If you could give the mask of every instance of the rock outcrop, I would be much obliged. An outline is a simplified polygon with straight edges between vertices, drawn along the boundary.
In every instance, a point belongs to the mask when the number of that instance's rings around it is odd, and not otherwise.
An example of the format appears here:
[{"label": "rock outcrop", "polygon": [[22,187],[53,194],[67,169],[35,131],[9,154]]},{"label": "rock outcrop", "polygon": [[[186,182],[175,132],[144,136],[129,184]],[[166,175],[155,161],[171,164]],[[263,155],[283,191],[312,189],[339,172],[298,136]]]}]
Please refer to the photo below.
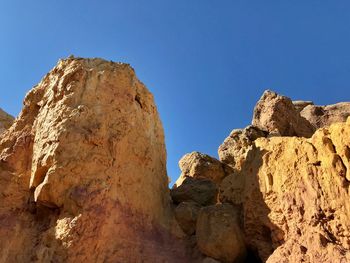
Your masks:
[{"label": "rock outcrop", "polygon": [[218,190],[216,184],[212,181],[208,179],[202,178],[198,178],[186,177],[180,186],[175,186],[171,191],[171,196],[174,203],[178,204],[182,202],[194,202],[202,206],[214,204],[217,202],[217,198]]},{"label": "rock outcrop", "polygon": [[315,104],[311,101],[306,101],[298,100],[296,101],[292,101],[293,104],[297,111],[300,112],[307,106],[312,105],[313,105]]},{"label": "rock outcrop", "polygon": [[[346,202],[349,198],[350,176],[350,117],[345,124],[346,110],[346,103],[323,107],[322,115],[310,115],[303,118],[300,114],[315,106],[310,102],[298,101],[293,103],[290,99],[267,90],[258,103],[254,111],[253,125],[243,129],[234,130],[219,148],[219,157],[224,166],[232,169],[224,169],[225,175],[214,180],[219,192],[217,205],[203,204],[197,218],[197,227],[194,233],[196,237],[198,249],[207,257],[205,261],[234,262],[241,260],[245,262],[324,262],[350,262],[350,249],[348,240],[350,240],[349,208]],[[220,209],[223,207],[233,209],[223,214],[232,214],[222,219]],[[207,174],[204,166],[200,174]],[[318,116],[320,116],[317,122],[312,121]],[[319,127],[325,127],[329,127],[313,131]],[[326,114],[323,109],[330,109]]]},{"label": "rock outcrop", "polygon": [[196,229],[196,224],[198,216],[199,210],[200,212],[201,207],[198,203],[191,201],[187,202],[181,202],[175,209],[175,216],[181,227],[186,234],[191,236],[195,233]]},{"label": "rock outcrop", "polygon": [[24,108],[15,122],[0,142],[0,255],[0,262],[183,262],[188,261],[186,251],[179,239],[183,234],[177,224],[171,209],[166,170],[166,156],[163,129],[151,94],[137,78],[132,68],[126,64],[109,62],[99,59],[80,59],[70,58],[61,61],[35,88],[28,93],[24,101]]},{"label": "rock outcrop", "polygon": [[184,155],[179,162],[179,166],[181,170],[181,175],[177,181],[176,180],[175,186],[181,185],[184,180],[188,177],[195,178],[204,178],[209,179],[215,182],[220,182],[225,176],[225,165],[218,160],[206,154],[201,153],[197,152],[193,152]]},{"label": "rock outcrop", "polygon": [[166,155],[163,130],[152,95],[137,78],[133,69],[127,64],[108,62],[101,59],[68,58],[59,62],[26,96],[23,109],[15,121],[0,110],[0,262],[202,262],[350,262],[350,186],[350,131],[349,102],[321,107],[305,101],[294,101],[270,91],[265,92],[255,108],[252,125],[244,129],[234,130],[218,149],[220,161],[208,155],[195,152],[186,155],[179,161],[181,176],[169,192],[166,170]]},{"label": "rock outcrop", "polygon": [[344,103],[339,103],[332,105],[321,106],[313,105],[306,106],[301,112],[301,116],[308,120],[316,129],[330,126],[332,123],[341,122],[345,122],[350,115],[350,102],[342,102]]},{"label": "rock outcrop", "polygon": [[200,211],[197,222],[196,235],[198,246],[201,252],[208,256],[218,260],[221,262],[238,262],[244,260],[245,256],[245,248],[243,234],[239,222],[239,212],[232,206],[228,204],[217,204],[219,205],[209,206],[202,209]]},{"label": "rock outcrop", "polygon": [[240,185],[235,185],[235,188],[241,188],[241,200],[231,198],[243,206],[244,231],[247,244],[258,251],[261,259],[268,262],[348,262],[350,258],[350,249],[349,245],[350,235],[350,226],[349,222],[350,210],[348,203],[349,196],[350,176],[349,172],[350,162],[350,118],[347,123],[334,124],[328,128],[318,130],[311,139],[300,138],[276,137],[268,139],[264,138],[257,139],[255,143],[256,147],[251,151],[243,169],[234,176],[241,177]]},{"label": "rock outcrop", "polygon": [[284,96],[279,95],[272,91],[266,90],[262,96],[255,107],[254,112],[252,124],[258,128],[266,131],[276,136],[288,136],[311,137],[315,130],[313,126],[304,118],[303,118],[295,107],[290,99]]},{"label": "rock outcrop", "polygon": [[[254,145],[254,141],[258,138],[262,137],[266,137],[268,133],[263,131],[256,127],[252,126],[249,126],[243,129],[237,129],[233,130],[230,134],[220,146],[218,150],[218,154],[221,162],[222,162],[233,168],[233,169],[240,170],[245,161],[248,153]],[[220,180],[224,179],[221,176]]]},{"label": "rock outcrop", "polygon": [[14,118],[10,115],[4,111],[0,108],[0,135],[6,130],[11,126],[14,120]]}]

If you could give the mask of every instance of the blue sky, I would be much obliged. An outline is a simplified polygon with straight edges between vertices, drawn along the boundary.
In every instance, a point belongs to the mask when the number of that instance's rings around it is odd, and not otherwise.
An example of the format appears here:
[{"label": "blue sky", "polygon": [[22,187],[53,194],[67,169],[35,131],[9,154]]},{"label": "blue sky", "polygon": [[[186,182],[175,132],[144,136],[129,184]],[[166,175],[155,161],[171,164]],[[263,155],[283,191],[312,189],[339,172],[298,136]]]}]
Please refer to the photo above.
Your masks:
[{"label": "blue sky", "polygon": [[25,93],[33,86],[56,64],[57,60],[71,55],[86,57],[101,57],[105,59],[130,63],[135,69],[138,76],[154,94],[165,130],[168,155],[168,174],[174,181],[179,174],[177,163],[182,155],[195,150],[217,156],[217,148],[233,128],[242,128],[250,123],[254,106],[263,91],[268,88],[295,99],[313,100],[316,104],[327,104],[350,100],[350,15],[350,1],[325,1],[298,1],[194,0],[163,0],[93,1],[89,0],[61,1],[37,0],[33,1],[3,0],[0,4],[0,86],[1,92],[0,107],[14,115],[19,113]]}]

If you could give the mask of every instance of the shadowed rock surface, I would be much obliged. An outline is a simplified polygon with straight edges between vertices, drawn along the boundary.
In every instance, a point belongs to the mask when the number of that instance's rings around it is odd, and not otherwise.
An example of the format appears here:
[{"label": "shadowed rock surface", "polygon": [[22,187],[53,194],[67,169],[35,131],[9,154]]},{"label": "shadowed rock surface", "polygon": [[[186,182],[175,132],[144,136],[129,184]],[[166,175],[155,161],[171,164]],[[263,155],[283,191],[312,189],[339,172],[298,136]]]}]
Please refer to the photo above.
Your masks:
[{"label": "shadowed rock surface", "polygon": [[206,255],[222,262],[237,262],[243,260],[245,257],[245,248],[243,236],[239,223],[239,212],[232,206],[228,204],[219,204],[202,208],[198,216],[196,231],[196,237],[200,251]]},{"label": "shadowed rock surface", "polygon": [[14,120],[14,118],[10,115],[8,114],[0,108],[0,135],[11,126]]},{"label": "shadowed rock surface", "polygon": [[203,206],[212,204],[216,204],[217,198],[218,190],[214,182],[208,179],[202,178],[198,178],[186,177],[182,184],[178,186],[171,189],[171,196],[174,203],[178,204],[182,202],[194,202],[198,204]]},{"label": "shadowed rock surface", "polygon": [[314,105],[310,105],[304,108],[301,112],[301,116],[308,120],[316,129],[330,126],[332,123],[341,122],[345,122],[350,115],[350,102],[342,102],[344,103],[339,103],[331,105],[321,106]]},{"label": "shadowed rock surface", "polygon": [[307,106],[312,105],[313,105],[315,104],[311,101],[305,101],[299,100],[297,101],[292,101],[293,104],[297,111],[300,112]]},{"label": "shadowed rock surface", "polygon": [[251,125],[243,129],[237,129],[233,130],[220,146],[218,150],[218,154],[222,162],[226,164],[235,169],[240,170],[245,160],[248,153],[251,149],[254,144],[254,141],[258,138],[262,137],[266,137],[269,133],[263,131],[258,128]]},{"label": "shadowed rock surface", "polygon": [[175,209],[175,217],[179,223],[179,224],[183,230],[187,235],[191,235],[195,233],[196,229],[196,224],[199,212],[201,207],[200,205],[194,202],[189,201],[191,202],[185,201],[187,202],[181,202]]}]

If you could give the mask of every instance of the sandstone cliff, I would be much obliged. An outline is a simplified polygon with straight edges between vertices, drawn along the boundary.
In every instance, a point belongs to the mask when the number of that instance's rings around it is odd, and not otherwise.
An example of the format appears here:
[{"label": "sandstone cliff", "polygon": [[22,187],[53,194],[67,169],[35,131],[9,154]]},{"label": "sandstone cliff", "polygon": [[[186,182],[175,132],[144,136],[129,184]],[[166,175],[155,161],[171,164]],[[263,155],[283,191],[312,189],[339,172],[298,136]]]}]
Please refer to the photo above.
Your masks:
[{"label": "sandstone cliff", "polygon": [[187,260],[184,248],[178,238],[182,233],[177,228],[171,208],[166,170],[166,154],[163,129],[151,94],[137,78],[133,70],[129,65],[104,61],[100,59],[78,59],[70,58],[61,61],[39,84],[28,93],[24,101],[24,108],[11,128],[4,134],[0,143],[0,262],[175,262]]},{"label": "sandstone cliff", "polygon": [[350,262],[350,207],[348,203],[350,182],[350,113],[348,103],[317,107],[308,101],[293,101],[272,91],[266,91],[256,105],[251,126],[233,130],[218,149],[219,159],[197,152],[184,155],[179,164],[182,173],[173,188],[169,192],[166,170],[166,153],[163,130],[152,95],[137,78],[133,69],[127,64],[108,62],[101,59],[68,58],[59,62],[26,96],[23,109],[16,120],[0,110],[0,262],[212,262]]}]

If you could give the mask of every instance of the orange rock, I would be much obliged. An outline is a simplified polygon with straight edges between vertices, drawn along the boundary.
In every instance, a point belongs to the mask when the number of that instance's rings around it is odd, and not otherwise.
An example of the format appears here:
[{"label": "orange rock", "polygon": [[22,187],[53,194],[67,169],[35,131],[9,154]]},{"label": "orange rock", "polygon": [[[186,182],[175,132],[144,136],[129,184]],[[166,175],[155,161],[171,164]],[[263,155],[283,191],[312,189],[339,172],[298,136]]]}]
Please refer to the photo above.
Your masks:
[{"label": "orange rock", "polygon": [[23,110],[14,124],[4,136],[0,144],[0,224],[0,262],[142,262],[175,262],[188,260],[183,243],[179,239],[183,234],[179,228],[170,207],[170,201],[166,171],[166,156],[163,129],[151,94],[137,78],[133,70],[129,65],[104,61],[100,59],[78,59],[71,58],[60,61],[25,98]]},{"label": "orange rock", "polygon": [[183,156],[179,162],[179,166],[182,172],[175,184],[175,187],[182,184],[186,177],[198,178],[202,178],[209,179],[216,183],[220,182],[226,175],[225,170],[225,165],[218,160],[213,157],[209,156],[209,155],[198,152],[192,152]]},{"label": "orange rock", "polygon": [[201,209],[198,216],[196,232],[197,243],[200,250],[205,255],[221,261],[222,262],[238,262],[245,258],[246,250],[242,232],[239,223],[239,212],[232,206],[228,204],[217,204],[219,205],[209,206]]},{"label": "orange rock", "polygon": [[[349,244],[350,236],[350,207],[348,203],[350,180],[349,170],[350,166],[350,118],[346,123],[339,123],[317,131],[310,139],[291,137],[258,138],[255,142],[255,147],[249,152],[246,163],[239,174],[231,175],[241,179],[231,180],[232,189],[240,189],[242,196],[238,198],[233,196],[232,200],[243,206],[245,239],[249,247],[257,249],[263,261],[272,262],[350,262],[350,248]],[[225,194],[229,196],[228,189]]]},{"label": "orange rock", "polygon": [[301,117],[300,113],[295,107],[290,99],[284,96],[279,95],[271,90],[265,91],[256,105],[254,110],[254,114],[252,122],[253,125],[262,130],[268,131],[270,133],[274,135],[281,136],[292,136],[309,137],[313,134],[315,129],[305,118]]}]

